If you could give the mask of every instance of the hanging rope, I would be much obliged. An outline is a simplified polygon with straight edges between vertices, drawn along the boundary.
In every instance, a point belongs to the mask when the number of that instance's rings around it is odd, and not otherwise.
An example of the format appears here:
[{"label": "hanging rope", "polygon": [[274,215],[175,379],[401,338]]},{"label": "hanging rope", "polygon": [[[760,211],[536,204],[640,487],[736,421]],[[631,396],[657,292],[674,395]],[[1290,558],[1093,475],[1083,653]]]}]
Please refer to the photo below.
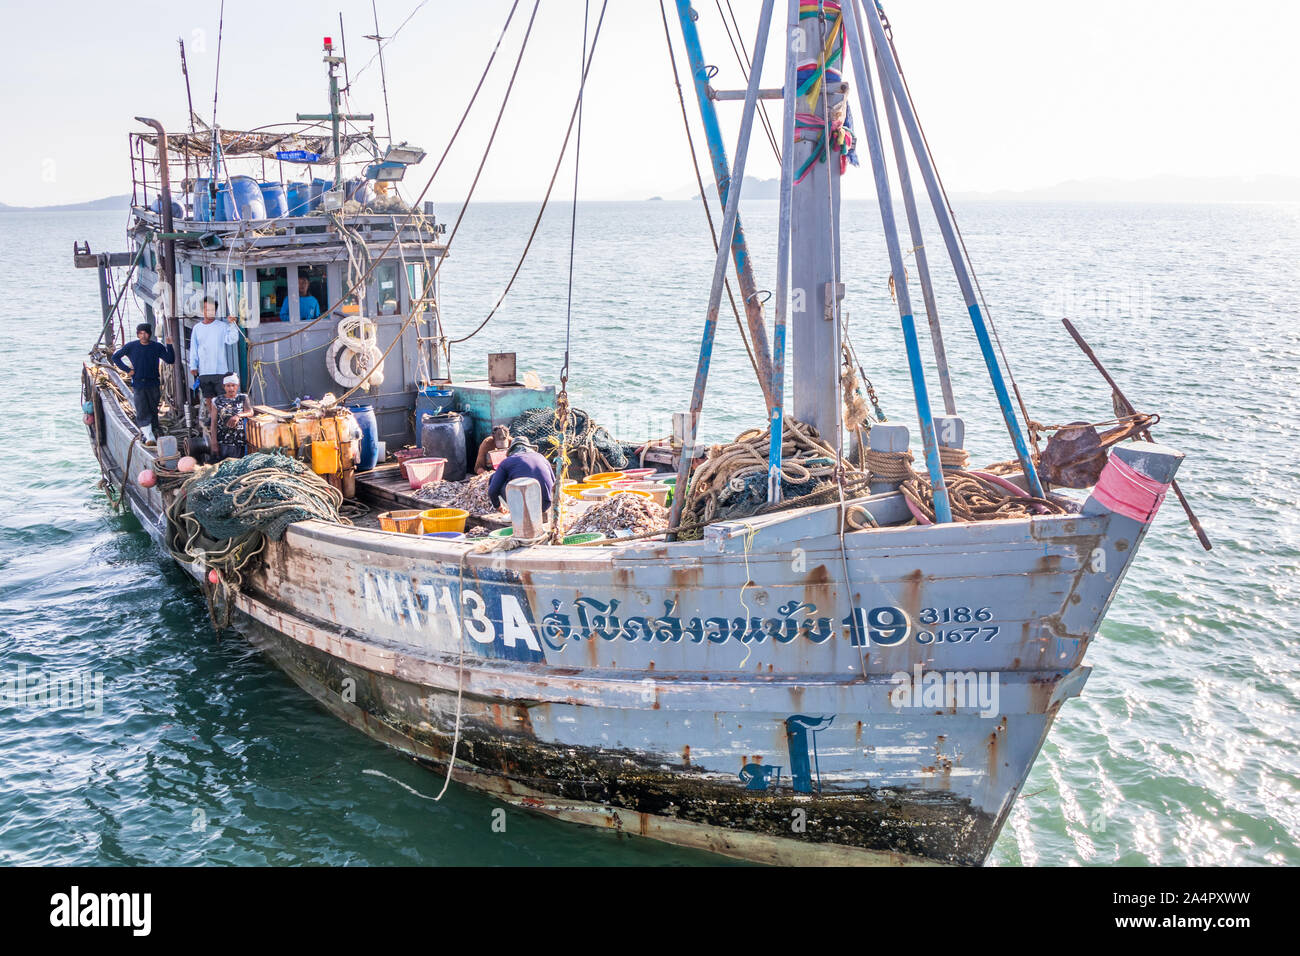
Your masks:
[{"label": "hanging rope", "polygon": [[[567,389],[570,367],[573,282],[576,242],[576,219],[578,199],[587,50],[589,14],[589,0],[584,0],[584,16],[582,46],[580,61],[580,86],[578,96],[577,138],[575,143],[574,182],[571,223],[568,278],[566,304],[566,329],[564,355],[554,420],[559,438],[556,454],[556,473],[561,482],[566,478],[570,461],[568,450],[568,432],[569,400]],[[563,539],[563,495],[557,489],[553,496],[553,518],[550,531],[550,543],[559,545]]]},{"label": "hanging rope", "polygon": [[604,0],[592,39],[590,53],[587,59],[578,97],[575,101],[561,149],[545,194],[527,241],[514,270],[504,290],[490,312],[476,328],[467,335],[449,341],[448,345],[458,344],[468,340],[478,334],[495,315],[509,293],[525,261],[541,223],[562,164],[580,107],[585,81],[593,60],[608,2]]},{"label": "hanging rope", "polygon": [[[465,123],[480,93],[520,1],[514,0],[474,90],[445,148],[422,190],[411,205],[411,210],[403,219],[403,228],[414,223],[423,222],[424,218],[419,208],[445,162]],[[397,230],[377,255],[373,257],[370,267],[358,281],[342,293],[341,301],[354,294],[369,278],[373,270],[398,240],[401,233]],[[335,306],[323,309],[321,315],[286,335],[249,344],[263,347],[290,339],[305,332],[318,323],[330,317]],[[428,285],[423,297],[427,296]]]}]

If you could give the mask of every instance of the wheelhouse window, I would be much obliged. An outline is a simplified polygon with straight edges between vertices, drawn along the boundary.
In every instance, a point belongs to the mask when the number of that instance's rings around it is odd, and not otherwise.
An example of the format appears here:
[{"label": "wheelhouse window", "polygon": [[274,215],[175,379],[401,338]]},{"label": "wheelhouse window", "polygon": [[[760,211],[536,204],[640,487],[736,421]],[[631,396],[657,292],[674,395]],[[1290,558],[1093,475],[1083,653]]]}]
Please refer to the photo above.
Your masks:
[{"label": "wheelhouse window", "polygon": [[416,302],[424,296],[425,270],[423,263],[411,263],[406,266],[408,290],[408,299],[409,311],[414,311]]},{"label": "wheelhouse window", "polygon": [[299,318],[308,322],[318,318],[328,305],[327,267],[323,265],[318,266],[297,266],[297,289],[299,304]]},{"label": "wheelhouse window", "polygon": [[287,309],[288,299],[288,276],[286,267],[272,267],[270,268],[257,268],[256,273],[258,286],[259,314],[262,321],[267,322],[281,321],[281,308]]},{"label": "wheelhouse window", "polygon": [[398,282],[398,267],[397,263],[381,262],[375,269],[375,299],[379,315],[397,315],[400,310]]}]

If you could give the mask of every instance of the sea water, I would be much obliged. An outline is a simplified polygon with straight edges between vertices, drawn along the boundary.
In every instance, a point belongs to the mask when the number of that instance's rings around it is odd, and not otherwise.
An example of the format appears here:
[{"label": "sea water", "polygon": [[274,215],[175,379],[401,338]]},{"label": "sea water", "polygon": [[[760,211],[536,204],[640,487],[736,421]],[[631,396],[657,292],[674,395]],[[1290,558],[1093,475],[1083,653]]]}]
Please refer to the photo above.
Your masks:
[{"label": "sea water", "polygon": [[[1032,417],[1043,424],[1113,418],[1109,390],[1059,324],[1070,316],[1139,409],[1162,415],[1155,435],[1188,455],[1178,477],[1216,548],[1203,552],[1170,495],[1087,656],[1094,671],[1081,697],[1065,704],[989,861],[995,864],[1300,864],[1298,781],[1300,446],[1295,409],[1300,396],[1300,204],[1136,205],[969,202],[957,208],[991,314]],[[441,778],[332,718],[235,634],[216,640],[195,587],[162,556],[134,518],[112,512],[81,422],[78,367],[101,327],[95,271],[72,268],[73,240],[89,240],[95,252],[125,249],[125,213],[0,213],[0,309],[6,341],[0,422],[0,679],[57,693],[0,696],[0,862],[11,864],[703,863],[718,858],[507,810],[499,833],[500,804],[455,786],[437,803]],[[483,375],[488,351],[517,351],[519,368],[555,383],[569,338],[572,401],[624,439],[667,436],[673,412],[687,409],[714,261],[699,202],[581,203],[571,313],[566,310],[569,268],[568,209],[552,207],[510,296],[482,332],[452,350],[453,375]],[[916,419],[875,205],[847,202],[840,246],[847,322],[857,355],[893,421]],[[537,212],[534,204],[482,204],[470,209],[440,277],[445,330],[454,338],[472,332],[500,297]],[[928,245],[958,405],[975,462],[1006,460],[1013,454],[940,243]],[[717,442],[764,421],[761,397],[725,297],[702,422],[702,437]],[[743,207],[760,289],[773,287],[775,202]],[[931,360],[929,386],[936,409],[940,395]],[[140,318],[128,298],[127,332]],[[922,355],[932,355],[922,316]]]}]

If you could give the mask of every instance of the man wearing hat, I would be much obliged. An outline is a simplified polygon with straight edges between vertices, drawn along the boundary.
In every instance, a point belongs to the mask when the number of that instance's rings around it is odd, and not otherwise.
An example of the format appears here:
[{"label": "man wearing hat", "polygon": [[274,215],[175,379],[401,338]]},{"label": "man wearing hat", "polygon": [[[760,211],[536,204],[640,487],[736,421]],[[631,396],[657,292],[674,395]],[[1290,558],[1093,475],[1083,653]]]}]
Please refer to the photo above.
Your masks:
[{"label": "man wearing hat", "polygon": [[494,471],[488,486],[489,500],[494,507],[501,508],[501,497],[509,482],[518,478],[534,478],[541,484],[542,505],[544,514],[550,510],[555,479],[550,463],[536,451],[528,439],[522,436],[514,438],[509,447],[508,455]]},{"label": "man wearing hat", "polygon": [[[152,326],[143,323],[137,326],[137,340],[123,345],[112,357],[113,364],[130,376],[135,414],[135,422],[148,445],[156,441],[155,431],[160,428],[157,410],[161,395],[160,370],[159,361],[174,364],[175,356],[172,344],[160,344],[152,339]],[[130,366],[123,363],[123,357],[129,359]]]},{"label": "man wearing hat", "polygon": [[210,434],[211,447],[218,452],[220,458],[242,458],[246,452],[246,420],[254,415],[250,399],[246,394],[240,392],[240,379],[235,373],[225,377],[222,384],[224,394],[214,397],[211,402]]}]

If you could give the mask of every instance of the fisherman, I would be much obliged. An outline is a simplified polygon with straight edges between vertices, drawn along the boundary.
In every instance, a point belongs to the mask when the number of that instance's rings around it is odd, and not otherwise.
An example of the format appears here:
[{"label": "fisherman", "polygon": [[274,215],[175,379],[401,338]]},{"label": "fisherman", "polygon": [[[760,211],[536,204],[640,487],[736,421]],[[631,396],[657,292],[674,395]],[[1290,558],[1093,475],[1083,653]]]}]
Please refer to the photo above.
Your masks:
[{"label": "fisherman", "polygon": [[222,328],[215,322],[217,299],[213,296],[205,296],[202,303],[203,317],[202,323],[196,325],[191,332],[189,366],[192,377],[197,382],[205,401],[205,407],[210,408],[210,401],[221,393],[223,379],[235,370],[230,369],[227,356],[227,346],[236,344],[240,338],[236,315],[229,315],[227,327]]},{"label": "fisherman", "polygon": [[520,478],[535,478],[541,486],[543,512],[549,512],[555,480],[550,463],[536,451],[527,438],[522,436],[514,439],[510,445],[508,455],[496,469],[488,484],[488,496],[493,507],[500,508],[502,495],[509,481]]},{"label": "fisherman", "polygon": [[[300,273],[298,277],[300,320],[313,320],[319,317],[321,311],[319,303],[315,296],[309,293],[310,282],[307,275]],[[280,319],[286,322],[289,318],[289,311],[290,303],[287,295],[280,309]]]},{"label": "fisherman", "polygon": [[[162,344],[152,340],[152,327],[145,322],[137,326],[137,341],[127,343],[114,353],[112,360],[115,365],[130,376],[135,412],[135,422],[144,438],[145,444],[154,444],[156,440],[155,432],[160,429],[158,407],[161,395],[160,372],[159,361],[174,365],[175,357],[174,348],[170,343]],[[122,362],[124,356],[130,360],[130,367]]]},{"label": "fisherman", "polygon": [[508,427],[504,425],[498,425],[493,427],[490,435],[483,440],[479,447],[474,468],[476,474],[483,474],[494,470],[490,455],[493,450],[500,451],[508,448],[511,436]]},{"label": "fisherman", "polygon": [[246,453],[246,419],[252,417],[254,413],[248,394],[240,392],[240,380],[237,374],[231,374],[223,379],[223,395],[215,397],[211,402],[210,431],[212,447],[218,451],[220,459],[231,458],[242,458]]}]

